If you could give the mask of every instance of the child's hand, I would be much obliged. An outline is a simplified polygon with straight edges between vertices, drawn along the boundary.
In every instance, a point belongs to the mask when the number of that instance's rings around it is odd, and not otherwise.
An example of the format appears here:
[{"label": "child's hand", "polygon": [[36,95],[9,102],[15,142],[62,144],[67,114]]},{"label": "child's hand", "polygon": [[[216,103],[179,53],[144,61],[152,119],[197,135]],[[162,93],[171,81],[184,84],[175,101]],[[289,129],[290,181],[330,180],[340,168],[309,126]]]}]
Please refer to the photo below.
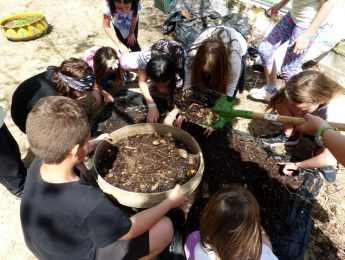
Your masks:
[{"label": "child's hand", "polygon": [[208,129],[207,127],[203,133],[203,136],[204,134],[207,138],[208,137],[216,130],[214,128],[210,127],[208,127]]},{"label": "child's hand", "polygon": [[119,50],[121,54],[122,55],[129,52],[128,48],[123,44],[122,43],[119,47]]},{"label": "child's hand", "polygon": [[170,202],[171,208],[175,208],[179,206],[183,203],[186,198],[181,192],[180,189],[181,188],[180,185],[177,184],[174,188],[169,194],[166,199],[167,200]]},{"label": "child's hand", "polygon": [[293,53],[297,55],[303,53],[308,46],[310,41],[308,37],[302,34],[293,41],[289,46],[290,47],[294,46],[294,48]]},{"label": "child's hand", "polygon": [[130,33],[127,40],[127,44],[132,47],[136,41],[135,34],[134,33]]},{"label": "child's hand", "polygon": [[176,127],[181,128],[184,121],[186,121],[186,118],[184,116],[178,115],[177,119],[176,120]]},{"label": "child's hand", "polygon": [[102,93],[104,100],[105,103],[114,103],[114,99],[112,95],[105,91],[102,92]]},{"label": "child's hand", "polygon": [[278,12],[281,8],[282,7],[278,4],[277,4],[273,6],[266,11],[266,15],[270,17],[272,17],[276,16]]},{"label": "child's hand", "polygon": [[175,116],[174,116],[170,113],[168,113],[163,122],[164,125],[170,125],[172,126],[176,118]]},{"label": "child's hand", "polygon": [[284,163],[279,163],[279,164],[284,166],[282,172],[283,170],[283,174],[291,176],[292,175],[294,171],[298,170],[299,168],[296,163],[291,162],[288,162]]},{"label": "child's hand", "polygon": [[99,141],[106,139],[111,139],[110,136],[110,134],[109,133],[105,133],[100,135],[99,136],[92,140],[101,140]]},{"label": "child's hand", "polygon": [[147,118],[147,122],[152,123],[157,123],[158,121],[159,116],[159,112],[157,108],[158,107],[151,107],[150,109],[149,107]]}]

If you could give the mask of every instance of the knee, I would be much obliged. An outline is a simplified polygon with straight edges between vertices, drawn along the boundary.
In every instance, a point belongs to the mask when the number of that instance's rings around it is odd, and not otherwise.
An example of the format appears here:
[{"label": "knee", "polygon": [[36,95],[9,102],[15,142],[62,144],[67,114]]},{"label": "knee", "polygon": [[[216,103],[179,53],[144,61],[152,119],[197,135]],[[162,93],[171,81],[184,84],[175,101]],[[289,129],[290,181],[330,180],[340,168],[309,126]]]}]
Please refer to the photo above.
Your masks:
[{"label": "knee", "polygon": [[262,56],[273,55],[274,49],[272,44],[266,40],[262,41],[264,42],[261,42],[258,48],[259,55],[262,57]]},{"label": "knee", "polygon": [[150,230],[150,247],[151,251],[159,249],[163,249],[169,245],[172,240],[173,234],[174,232],[172,223],[170,219],[166,217],[164,217],[154,225]]}]

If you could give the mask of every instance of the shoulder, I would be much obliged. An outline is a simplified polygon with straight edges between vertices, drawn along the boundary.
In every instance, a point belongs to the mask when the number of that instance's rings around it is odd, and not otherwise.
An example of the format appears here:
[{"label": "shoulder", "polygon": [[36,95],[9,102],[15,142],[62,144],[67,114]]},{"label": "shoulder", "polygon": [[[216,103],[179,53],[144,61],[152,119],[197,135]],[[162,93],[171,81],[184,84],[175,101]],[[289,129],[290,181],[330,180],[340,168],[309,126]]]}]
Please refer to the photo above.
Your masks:
[{"label": "shoulder", "polygon": [[138,66],[141,69],[145,69],[148,62],[151,58],[151,52],[152,46],[154,44],[150,44],[152,45],[146,46],[142,51],[139,52],[137,60]]},{"label": "shoulder", "polygon": [[277,258],[269,247],[263,243],[262,244],[262,253],[260,259],[261,260],[278,260],[278,258]]},{"label": "shoulder", "polygon": [[212,251],[206,251],[200,242],[198,242],[195,247],[194,250],[194,255],[195,259],[202,260],[215,260],[216,258],[216,256],[214,252]]},{"label": "shoulder", "polygon": [[327,110],[326,112],[327,120],[330,121],[334,122],[345,123],[345,115],[342,113],[338,113],[343,110],[345,102],[345,95],[341,95],[332,99],[327,105]]},{"label": "shoulder", "polygon": [[105,15],[110,17],[112,16],[111,13],[110,7],[107,0],[103,0],[103,4],[102,9],[104,15],[105,13]]}]

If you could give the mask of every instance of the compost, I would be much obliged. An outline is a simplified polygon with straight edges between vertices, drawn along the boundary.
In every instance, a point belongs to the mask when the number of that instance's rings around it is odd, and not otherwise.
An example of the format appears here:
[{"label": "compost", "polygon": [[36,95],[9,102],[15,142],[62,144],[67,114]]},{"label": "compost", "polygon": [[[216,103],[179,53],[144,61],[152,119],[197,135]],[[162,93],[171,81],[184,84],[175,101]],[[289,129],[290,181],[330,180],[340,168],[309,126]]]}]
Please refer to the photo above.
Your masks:
[{"label": "compost", "polygon": [[199,166],[199,155],[192,154],[184,143],[176,140],[169,133],[163,136],[156,134],[140,134],[122,139],[114,144],[112,147],[107,150],[108,165],[111,164],[109,171],[107,168],[103,169],[103,174],[105,174],[105,180],[116,187],[129,191],[141,193],[163,192],[172,189],[177,184],[182,185],[195,175]]}]

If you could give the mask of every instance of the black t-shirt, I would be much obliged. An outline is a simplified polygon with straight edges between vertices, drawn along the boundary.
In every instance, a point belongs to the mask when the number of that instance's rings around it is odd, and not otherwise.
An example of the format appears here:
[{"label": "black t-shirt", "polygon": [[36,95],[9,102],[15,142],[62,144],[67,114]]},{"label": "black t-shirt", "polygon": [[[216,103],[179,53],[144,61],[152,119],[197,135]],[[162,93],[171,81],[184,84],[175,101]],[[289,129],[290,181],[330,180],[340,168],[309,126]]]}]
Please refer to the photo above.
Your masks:
[{"label": "black t-shirt", "polygon": [[131,223],[127,216],[108,199],[107,199],[102,191],[95,187],[88,185],[82,177],[79,181],[59,184],[46,183],[41,177],[40,172],[41,162],[35,158],[28,171],[28,175],[21,201],[20,211],[20,215],[25,241],[30,250],[40,259],[95,259],[96,249],[99,247],[104,247],[113,243],[129,231]]},{"label": "black t-shirt", "polygon": [[44,97],[50,96],[54,96],[59,95],[54,84],[51,80],[52,74],[56,67],[50,66],[46,71],[36,75],[28,79],[21,83],[15,91],[12,97],[11,113],[14,123],[19,127],[21,131],[25,133],[25,126],[27,117],[29,113],[38,100]]}]

